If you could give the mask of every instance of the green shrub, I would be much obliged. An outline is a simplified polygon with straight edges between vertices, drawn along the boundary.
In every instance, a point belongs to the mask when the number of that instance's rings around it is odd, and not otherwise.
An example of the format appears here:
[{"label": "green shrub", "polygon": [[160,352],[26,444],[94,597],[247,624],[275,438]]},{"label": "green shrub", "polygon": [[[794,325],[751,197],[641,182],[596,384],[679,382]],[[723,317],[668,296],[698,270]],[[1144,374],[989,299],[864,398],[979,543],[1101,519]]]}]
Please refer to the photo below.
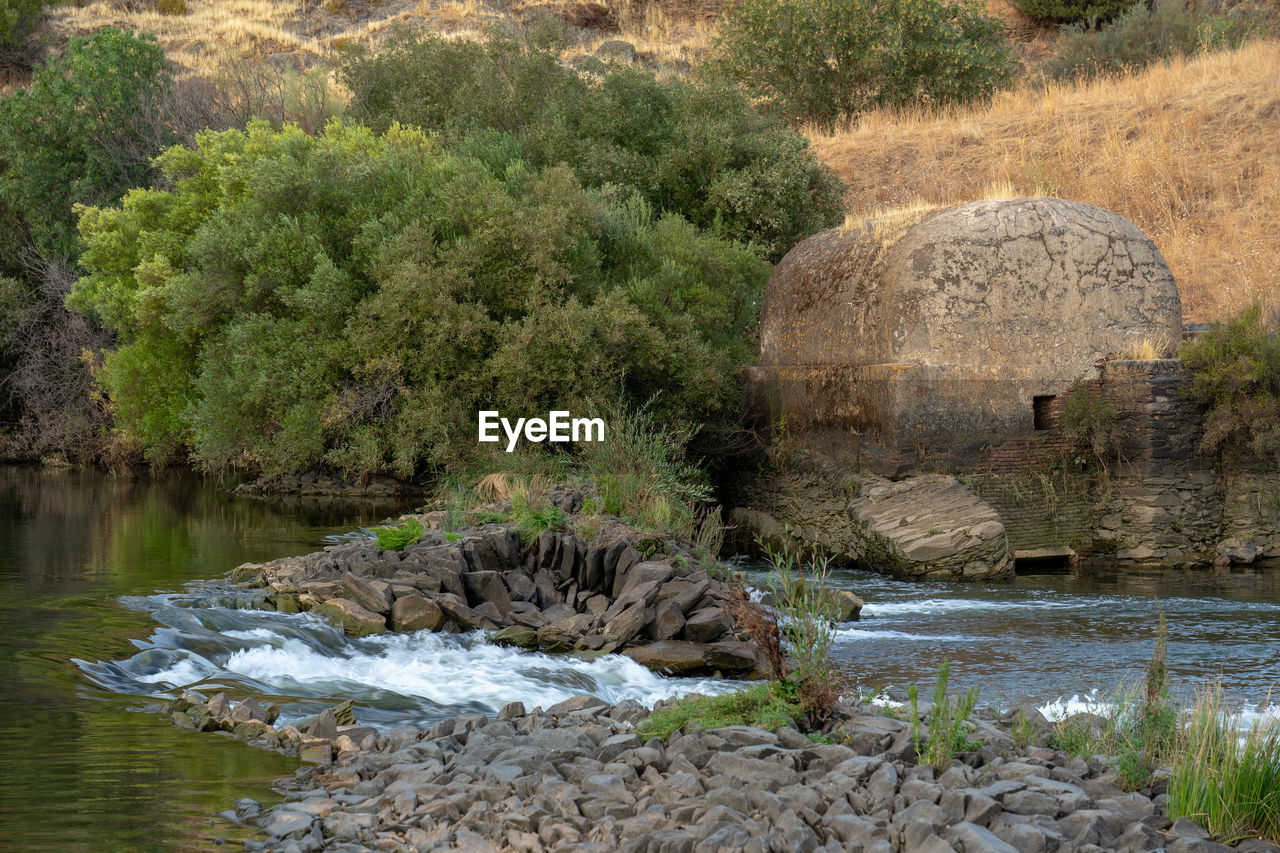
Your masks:
[{"label": "green shrub", "polygon": [[0,64],[8,65],[20,63],[26,49],[28,40],[46,3],[45,0],[0,0]]},{"label": "green shrub", "polygon": [[[1091,27],[1096,27],[1098,22],[1107,22],[1126,10],[1135,7],[1141,0],[1013,0],[1015,7],[1036,20],[1053,23],[1071,23],[1082,22]],[[1146,3],[1142,3],[1143,11]]]},{"label": "green shrub", "polygon": [[373,528],[379,547],[383,550],[397,551],[420,541],[424,534],[424,529],[420,521],[414,518],[409,518],[397,525]]},{"label": "green shrub", "polygon": [[715,46],[715,66],[743,85],[752,95],[775,105],[788,119],[808,121],[827,127],[877,106],[963,102],[988,97],[1009,79],[1014,63],[1000,23],[976,0],[735,0],[725,11]]},{"label": "green shrub", "polygon": [[1265,19],[1244,3],[1225,8],[1216,4],[1169,1],[1158,4],[1153,14],[1141,2],[1122,12],[1110,25],[1097,29],[1077,23],[1066,30],[1053,53],[1039,68],[1045,77],[1055,79],[1088,78],[1134,71],[1156,62],[1205,51],[1235,47],[1268,31]]},{"label": "green shrub", "polygon": [[86,275],[77,282],[68,305],[95,313],[121,336],[98,375],[123,437],[138,441],[153,458],[185,451],[206,470],[243,468],[272,473],[329,465],[352,475],[465,469],[474,456],[495,446],[476,444],[477,410],[496,409],[508,417],[588,410],[591,401],[617,395],[633,401],[656,399],[652,413],[659,422],[725,422],[739,411],[736,367],[752,358],[757,306],[768,269],[753,249],[706,235],[675,215],[654,216],[641,198],[589,192],[563,167],[538,172],[516,162],[499,178],[474,158],[448,152],[424,132],[395,126],[384,134],[333,123],[318,137],[257,122],[246,130],[204,134],[195,149],[173,148],[159,157],[164,189],[134,190],[118,208],[85,208],[81,219]]},{"label": "green shrub", "polygon": [[637,726],[637,734],[643,739],[654,737],[665,740],[674,732],[690,724],[706,729],[737,725],[753,726],[771,731],[783,726],[794,725],[805,716],[792,689],[777,682],[768,682],[754,685],[742,691],[715,696],[694,695],[681,698],[655,710]]},{"label": "green shrub", "polygon": [[829,560],[822,556],[816,557],[806,569],[798,552],[785,543],[777,552],[768,544],[757,540],[771,568],[768,584],[774,598],[785,651],[795,664],[783,679],[797,688],[802,706],[806,712],[817,717],[825,716],[840,696],[840,680],[830,664],[829,655],[836,636],[835,627],[828,615],[828,592]]},{"label": "green shrub", "polygon": [[980,694],[978,686],[973,686],[960,698],[953,700],[947,695],[950,662],[945,660],[940,667],[935,682],[929,719],[929,732],[927,740],[921,737],[922,721],[918,706],[918,686],[913,684],[908,689],[910,721],[919,759],[940,771],[949,765],[956,754],[978,748],[980,743],[970,741],[968,735],[975,731],[970,719]]},{"label": "green shrub", "polygon": [[1191,376],[1185,391],[1192,399],[1206,407],[1201,447],[1205,453],[1251,452],[1265,458],[1280,459],[1280,338],[1273,323],[1264,318],[1261,305],[1255,304],[1229,322],[1213,326],[1197,339],[1183,346],[1179,353]]},{"label": "green shrub", "polygon": [[712,229],[729,239],[755,243],[774,261],[807,235],[838,223],[843,213],[841,182],[812,156],[806,141],[772,118],[758,113],[740,91],[721,82],[659,81],[652,72],[633,67],[601,66],[599,77],[589,77],[561,64],[556,54],[497,37],[483,44],[406,30],[375,53],[355,51],[345,55],[340,78],[352,93],[348,114],[380,130],[398,121],[439,132],[501,176],[511,162],[522,159],[536,168],[566,163],[586,187],[619,187],[636,191],[655,211],[675,213],[702,229]]},{"label": "green shrub", "polygon": [[550,503],[544,495],[532,496],[526,491],[519,491],[512,496],[512,517],[513,523],[522,541],[526,544],[536,541],[541,533],[549,531],[562,531],[567,525],[569,516],[560,508]]},{"label": "green shrub", "polygon": [[1118,411],[1094,383],[1082,378],[1076,378],[1063,400],[1060,417],[1062,430],[1072,439],[1075,452],[1091,467],[1105,473],[1109,467],[1120,455],[1121,439],[1118,421]]},{"label": "green shrub", "polygon": [[87,38],[71,37],[66,52],[36,70],[29,89],[19,89],[0,101],[0,160],[4,169],[0,182],[0,200],[21,217],[35,249],[48,259],[73,259],[78,252],[73,205],[114,203],[127,189],[147,184],[152,175],[152,157],[177,138],[158,122],[153,122],[150,108],[160,99],[171,81],[168,65],[154,37],[106,28]]}]

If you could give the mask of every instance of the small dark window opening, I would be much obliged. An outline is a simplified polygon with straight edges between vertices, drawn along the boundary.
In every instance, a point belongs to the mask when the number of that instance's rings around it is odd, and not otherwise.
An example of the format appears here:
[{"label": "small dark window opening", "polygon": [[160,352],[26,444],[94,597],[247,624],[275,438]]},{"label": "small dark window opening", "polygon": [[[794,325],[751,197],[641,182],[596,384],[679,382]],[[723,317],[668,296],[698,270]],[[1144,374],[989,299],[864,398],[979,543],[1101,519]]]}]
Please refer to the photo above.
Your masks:
[{"label": "small dark window opening", "polygon": [[1033,413],[1034,429],[1038,431],[1051,429],[1051,407],[1056,396],[1035,396],[1033,399]]}]

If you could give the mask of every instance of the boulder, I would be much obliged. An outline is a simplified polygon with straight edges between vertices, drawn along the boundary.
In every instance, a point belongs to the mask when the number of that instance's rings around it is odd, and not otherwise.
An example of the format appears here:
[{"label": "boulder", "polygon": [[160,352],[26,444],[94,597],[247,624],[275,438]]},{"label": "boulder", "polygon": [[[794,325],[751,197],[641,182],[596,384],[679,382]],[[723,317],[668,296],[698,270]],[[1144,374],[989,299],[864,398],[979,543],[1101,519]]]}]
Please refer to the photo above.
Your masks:
[{"label": "boulder", "polygon": [[624,645],[635,637],[646,624],[646,605],[642,602],[636,602],[606,622],[604,632],[606,640],[619,646]]},{"label": "boulder", "polygon": [[645,627],[645,637],[651,640],[667,640],[675,638],[683,628],[685,623],[685,618],[678,603],[672,598],[657,604],[653,618]]},{"label": "boulder", "polygon": [[385,616],[390,612],[392,602],[389,585],[380,581],[369,581],[354,575],[349,572],[342,577],[342,597],[354,602],[369,611]]},{"label": "boulder", "polygon": [[681,630],[680,637],[694,643],[710,643],[721,637],[727,630],[726,618],[721,607],[706,607],[689,616]]},{"label": "boulder", "polygon": [[1262,553],[1262,548],[1259,543],[1251,539],[1229,538],[1218,543],[1215,550],[1215,556],[1224,558],[1231,564],[1251,564],[1257,560]]},{"label": "boulder", "polygon": [[753,649],[745,643],[729,642],[708,644],[684,641],[664,640],[628,649],[623,654],[651,670],[675,674],[700,671],[751,672],[758,666]]},{"label": "boulder", "polygon": [[437,604],[447,617],[455,622],[462,628],[468,630],[490,630],[495,629],[499,626],[468,606],[463,598],[447,593],[441,593],[436,599]]},{"label": "boulder", "polygon": [[615,579],[615,598],[623,597],[631,590],[643,584],[655,582],[659,585],[663,584],[673,577],[674,573],[673,567],[665,562],[653,561],[648,561],[637,564],[629,569],[623,577],[620,584]]},{"label": "boulder", "polygon": [[504,620],[511,610],[511,600],[506,586],[500,573],[496,571],[476,571],[464,573],[463,580],[468,594],[467,598],[472,607],[477,607],[486,602],[494,604]]},{"label": "boulder", "polygon": [[412,632],[420,630],[438,631],[443,626],[444,614],[440,607],[433,601],[417,594],[410,594],[397,598],[390,611],[390,626],[392,630],[400,632]]},{"label": "boulder", "polygon": [[369,610],[354,602],[343,598],[332,598],[313,608],[313,612],[329,617],[338,623],[348,636],[359,637],[386,631],[386,621],[382,616]]},{"label": "boulder", "polygon": [[827,589],[823,598],[822,609],[826,616],[833,622],[840,623],[858,620],[864,603],[862,599],[850,591],[839,589]]}]

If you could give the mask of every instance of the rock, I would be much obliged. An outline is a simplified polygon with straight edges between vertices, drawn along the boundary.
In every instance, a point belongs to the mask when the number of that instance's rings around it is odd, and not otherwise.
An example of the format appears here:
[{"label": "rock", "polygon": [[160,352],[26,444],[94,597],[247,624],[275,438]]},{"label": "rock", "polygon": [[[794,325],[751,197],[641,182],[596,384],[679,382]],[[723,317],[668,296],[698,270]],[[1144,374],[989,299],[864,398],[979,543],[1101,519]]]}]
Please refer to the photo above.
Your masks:
[{"label": "rock", "polygon": [[1258,542],[1252,539],[1228,538],[1218,543],[1215,549],[1215,555],[1225,558],[1232,564],[1251,564],[1256,561],[1262,552],[1262,548]]},{"label": "rock", "polygon": [[1187,817],[1180,817],[1174,821],[1169,830],[1170,835],[1181,838],[1202,839],[1209,839],[1211,834],[1201,826],[1194,819]]},{"label": "rock", "polygon": [[567,24],[574,27],[604,30],[617,29],[617,21],[615,15],[607,6],[594,2],[577,2],[566,6],[562,13],[563,18]]},{"label": "rock", "polygon": [[567,714],[592,708],[600,708],[607,707],[608,703],[596,697],[587,695],[579,695],[553,705],[546,709],[545,713],[551,716]]},{"label": "rock", "polygon": [[651,640],[669,640],[677,636],[684,627],[685,619],[679,603],[672,599],[658,603],[652,620],[646,627],[645,632],[646,637]]},{"label": "rock", "polygon": [[862,599],[850,591],[839,589],[827,589],[822,605],[822,610],[831,621],[838,623],[857,621],[864,603]]},{"label": "rock", "polygon": [[362,607],[371,612],[385,616],[389,613],[392,604],[389,585],[383,582],[368,581],[349,572],[342,577],[342,597],[358,604]]},{"label": "rock", "polygon": [[750,647],[741,643],[718,643],[710,644],[667,640],[628,649],[622,653],[651,670],[676,674],[701,671],[746,672],[754,671],[758,663]]},{"label": "rock", "polygon": [[370,611],[354,602],[343,598],[332,598],[315,607],[312,612],[327,616],[337,622],[349,636],[361,637],[386,631],[386,620],[380,615]]},{"label": "rock", "polygon": [[537,648],[539,644],[539,636],[537,632],[529,628],[517,625],[513,625],[500,630],[491,637],[492,642],[501,645],[515,646],[521,648]]},{"label": "rock", "polygon": [[511,599],[501,574],[495,571],[476,571],[463,573],[464,584],[467,590],[469,603],[479,612],[479,608],[484,602],[494,603],[504,622],[511,609]]},{"label": "rock", "polygon": [[435,598],[437,604],[447,617],[453,620],[461,627],[468,630],[493,630],[499,628],[498,624],[487,618],[469,607],[461,597],[447,593],[442,593]]},{"label": "rock", "polygon": [[265,711],[252,697],[248,697],[238,703],[230,715],[232,719],[239,722],[252,720],[267,723],[267,716]]},{"label": "rock", "polygon": [[303,762],[324,765],[331,764],[333,760],[332,746],[327,744],[313,744],[302,747],[299,751],[299,757]]},{"label": "rock", "polygon": [[438,631],[444,623],[444,613],[435,602],[417,594],[409,594],[397,598],[390,611],[390,628],[398,632],[413,632],[421,630]]},{"label": "rock", "polygon": [[[616,577],[614,599],[621,598],[633,589],[644,584],[655,583],[660,587],[674,576],[674,568],[667,563],[658,561],[645,561],[632,567],[623,575]],[[647,603],[652,603],[655,598],[650,598]]]},{"label": "rock", "polygon": [[709,774],[725,775],[744,785],[751,784],[761,785],[765,790],[775,792],[782,787],[799,784],[801,778],[795,771],[779,763],[762,759],[750,758],[731,752],[717,752],[711,756],[705,768]]},{"label": "rock", "polygon": [[726,620],[721,607],[706,607],[689,616],[684,625],[679,636],[683,639],[695,643],[711,643],[723,636],[727,629]]},{"label": "rock", "polygon": [[637,52],[635,46],[629,42],[621,40],[611,40],[603,43],[596,49],[595,55],[606,60],[618,60],[628,63],[635,63]]},{"label": "rock", "polygon": [[955,825],[945,830],[942,836],[959,853],[1019,853],[1018,849],[1004,841],[987,829],[966,821]]},{"label": "rock", "polygon": [[329,708],[320,713],[306,729],[306,734],[311,737],[320,739],[331,740],[338,736],[338,724],[334,712]]},{"label": "rock", "polygon": [[632,640],[644,626],[646,621],[646,609],[643,602],[636,602],[607,622],[604,631],[604,635],[607,641],[618,646],[624,645]]},{"label": "rock", "polygon": [[207,704],[208,712],[215,717],[221,718],[227,716],[231,713],[231,704],[225,692],[219,692],[209,699]]}]

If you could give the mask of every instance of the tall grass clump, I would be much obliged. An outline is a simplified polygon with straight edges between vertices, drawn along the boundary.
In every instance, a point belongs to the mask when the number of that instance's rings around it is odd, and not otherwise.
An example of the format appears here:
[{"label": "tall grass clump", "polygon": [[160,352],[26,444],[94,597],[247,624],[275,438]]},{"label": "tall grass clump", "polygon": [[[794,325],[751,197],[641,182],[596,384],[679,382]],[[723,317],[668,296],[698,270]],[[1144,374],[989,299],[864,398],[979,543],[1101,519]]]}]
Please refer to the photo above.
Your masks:
[{"label": "tall grass clump", "polygon": [[1221,686],[1215,686],[1201,692],[1183,730],[1173,762],[1168,792],[1170,818],[1191,817],[1220,841],[1228,844],[1250,836],[1259,836],[1275,841],[1280,840],[1280,724],[1260,721],[1251,728],[1245,728],[1239,717],[1231,715],[1224,707]]},{"label": "tall grass clump", "polygon": [[654,415],[650,402],[637,406],[613,402],[601,405],[597,413],[606,423],[605,441],[579,443],[574,474],[595,486],[602,511],[617,516],[644,529],[665,532],[691,540],[695,536],[696,507],[710,502],[712,492],[704,471],[687,459],[686,449],[697,430],[686,423],[660,423]]},{"label": "tall grass clump", "polygon": [[799,552],[786,543],[777,551],[766,543],[760,542],[761,547],[772,568],[769,585],[774,597],[784,648],[794,664],[782,679],[794,684],[799,693],[801,704],[807,713],[821,717],[840,696],[839,678],[830,665],[829,656],[837,632],[827,613],[829,562],[825,556],[818,556],[806,567],[801,561]]},{"label": "tall grass clump", "polygon": [[399,550],[419,542],[424,534],[424,529],[421,523],[415,518],[409,518],[398,524],[373,528],[379,548],[392,551]]},{"label": "tall grass clump", "polygon": [[934,685],[927,737],[922,740],[922,718],[918,705],[918,685],[911,684],[908,689],[910,721],[917,748],[918,759],[940,770],[947,766],[957,753],[977,748],[981,744],[968,740],[975,728],[970,720],[979,696],[979,687],[975,684],[962,696],[953,701],[948,695],[950,661],[944,661],[940,667]]},{"label": "tall grass clump", "polygon": [[512,520],[521,540],[526,544],[534,542],[542,532],[563,530],[568,522],[568,517],[564,510],[550,502],[546,495],[521,489],[512,494]]}]

